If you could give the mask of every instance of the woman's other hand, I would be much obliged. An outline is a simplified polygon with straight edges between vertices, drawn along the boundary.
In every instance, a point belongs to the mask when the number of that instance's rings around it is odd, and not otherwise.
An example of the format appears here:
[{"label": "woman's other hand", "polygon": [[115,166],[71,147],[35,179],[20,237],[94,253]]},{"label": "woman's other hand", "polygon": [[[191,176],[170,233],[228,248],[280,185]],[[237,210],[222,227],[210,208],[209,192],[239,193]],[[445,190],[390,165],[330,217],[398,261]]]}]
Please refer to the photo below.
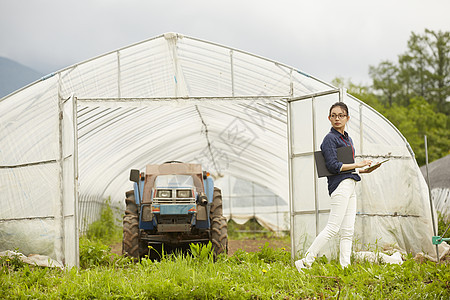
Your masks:
[{"label": "woman's other hand", "polygon": [[372,164],[372,160],[363,160],[363,161],[356,163],[356,168],[361,168],[366,166],[370,166]]}]

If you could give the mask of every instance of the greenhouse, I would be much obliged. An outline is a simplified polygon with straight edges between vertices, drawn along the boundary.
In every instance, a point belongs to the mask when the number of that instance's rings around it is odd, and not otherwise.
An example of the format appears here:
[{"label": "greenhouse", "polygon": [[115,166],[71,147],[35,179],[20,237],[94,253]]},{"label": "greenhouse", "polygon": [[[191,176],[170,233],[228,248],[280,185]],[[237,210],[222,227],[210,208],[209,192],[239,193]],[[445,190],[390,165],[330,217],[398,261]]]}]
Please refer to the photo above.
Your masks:
[{"label": "greenhouse", "polygon": [[[1,99],[0,106],[0,251],[18,249],[25,254],[36,253],[49,256],[69,266],[78,265],[78,238],[80,231],[97,218],[106,200],[123,211],[125,192],[133,187],[129,179],[130,169],[145,169],[146,164],[158,164],[173,160],[200,164],[212,174],[224,197],[224,214],[238,223],[254,218],[265,227],[277,232],[291,230],[292,256],[302,253],[325,225],[330,210],[326,179],[317,177],[313,152],[318,150],[322,139],[329,130],[328,109],[334,102],[343,101],[349,106],[351,119],[347,129],[356,146],[357,159],[369,158],[375,161],[389,158],[389,162],[372,174],[364,176],[358,187],[358,210],[355,228],[355,239],[359,245],[389,246],[413,253],[423,252],[436,257],[435,246],[430,242],[433,235],[432,212],[427,185],[407,141],[391,123],[373,109],[351,95],[296,68],[233,48],[174,33],[168,33],[111,52],[53,73]],[[337,251],[331,246],[325,253],[331,255]]]}]

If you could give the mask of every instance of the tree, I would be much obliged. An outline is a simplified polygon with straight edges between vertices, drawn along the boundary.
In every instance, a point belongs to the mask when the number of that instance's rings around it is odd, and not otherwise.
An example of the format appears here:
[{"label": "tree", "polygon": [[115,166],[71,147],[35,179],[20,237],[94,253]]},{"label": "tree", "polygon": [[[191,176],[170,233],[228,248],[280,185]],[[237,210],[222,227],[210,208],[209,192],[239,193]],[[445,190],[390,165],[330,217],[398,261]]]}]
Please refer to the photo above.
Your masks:
[{"label": "tree", "polygon": [[364,102],[385,116],[402,134],[406,139],[415,153],[416,159],[419,165],[423,165],[425,162],[424,135],[427,135],[428,143],[428,153],[430,162],[440,158],[449,154],[450,137],[449,130],[450,116],[435,111],[432,104],[428,103],[423,97],[415,97],[408,99],[408,105],[402,105],[394,102],[391,106],[384,105],[379,99],[379,96],[374,94],[369,87],[361,86],[353,84],[350,80],[346,81],[342,78],[337,78],[332,81],[333,85],[340,87],[347,86],[348,92]]},{"label": "tree", "polygon": [[434,31],[426,29],[423,34],[412,33],[407,44],[407,51],[398,56],[398,62],[383,61],[377,66],[370,66],[369,73],[372,79],[372,86],[367,87],[359,86],[340,78],[334,79],[333,84],[337,86],[347,86],[349,92],[375,109],[383,115],[396,126],[407,140],[415,153],[417,162],[421,165],[425,163],[424,135],[427,135],[429,160],[433,161],[449,154],[450,137],[449,133],[450,115],[450,32]]},{"label": "tree", "polygon": [[416,97],[422,97],[435,107],[437,111],[442,112],[446,114],[450,113],[449,103],[450,97],[450,32],[434,31],[426,29],[423,35],[412,33],[407,43],[408,49],[404,54],[400,55],[397,64],[387,61],[383,61],[377,67],[370,66],[369,73],[373,81],[373,88],[379,95],[381,101],[387,105],[392,106],[394,103],[402,105],[408,105],[411,98]]},{"label": "tree", "polygon": [[410,70],[413,65],[411,76],[414,90],[416,94],[425,98],[428,102],[436,105],[439,111],[446,113],[450,112],[448,106],[447,100],[450,96],[450,32],[445,32],[439,31],[437,32],[426,29],[423,35],[412,33],[411,37],[408,42],[409,51],[405,55],[411,60]]},{"label": "tree", "polygon": [[347,92],[352,95],[361,100],[376,110],[381,111],[384,107],[382,103],[380,102],[379,97],[372,92],[372,88],[367,86],[355,84],[350,80],[346,80],[340,76],[332,80],[333,85],[340,88],[345,87],[347,88]]},{"label": "tree", "polygon": [[373,89],[381,91],[380,97],[383,103],[386,103],[392,106],[394,100],[397,96],[402,86],[398,83],[399,69],[392,62],[388,61],[383,61],[376,67],[370,66],[369,70],[369,74],[372,78],[373,82]]},{"label": "tree", "polygon": [[413,58],[410,55],[404,54],[399,56],[399,70],[397,79],[401,88],[401,98],[399,102],[403,105],[407,106],[409,103],[409,99],[413,97],[414,94],[413,89],[414,84],[413,83],[413,77],[415,73]]},{"label": "tree", "polygon": [[421,97],[410,99],[410,106],[393,105],[391,108],[385,108],[380,112],[396,126],[407,140],[416,155],[416,159],[419,165],[423,165],[425,162],[424,135],[427,135],[429,149],[428,150],[429,160],[433,161],[449,154],[450,137],[448,131],[448,125],[449,117],[442,113],[435,112],[431,104]]}]

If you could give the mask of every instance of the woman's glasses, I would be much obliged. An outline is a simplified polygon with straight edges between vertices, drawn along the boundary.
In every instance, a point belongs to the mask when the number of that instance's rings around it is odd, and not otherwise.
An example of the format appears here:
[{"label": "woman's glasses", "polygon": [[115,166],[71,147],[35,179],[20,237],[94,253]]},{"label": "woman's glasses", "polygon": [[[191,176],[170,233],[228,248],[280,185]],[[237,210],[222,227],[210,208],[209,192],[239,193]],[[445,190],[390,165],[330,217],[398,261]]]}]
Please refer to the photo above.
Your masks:
[{"label": "woman's glasses", "polygon": [[332,114],[331,113],[330,118],[335,119],[337,118],[342,119],[348,115],[342,114]]}]

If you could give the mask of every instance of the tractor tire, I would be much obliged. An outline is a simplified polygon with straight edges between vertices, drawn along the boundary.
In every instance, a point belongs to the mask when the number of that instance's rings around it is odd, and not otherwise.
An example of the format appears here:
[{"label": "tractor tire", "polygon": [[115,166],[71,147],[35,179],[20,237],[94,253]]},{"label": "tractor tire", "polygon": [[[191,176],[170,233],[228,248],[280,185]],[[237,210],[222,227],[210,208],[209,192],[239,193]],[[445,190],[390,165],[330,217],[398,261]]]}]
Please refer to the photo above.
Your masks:
[{"label": "tractor tire", "polygon": [[136,259],[140,259],[140,251],[139,230],[138,217],[133,215],[126,214],[123,219],[123,242],[122,253],[126,256],[132,257]]},{"label": "tractor tire", "polygon": [[222,217],[223,215],[222,200],[222,196],[220,188],[214,187],[213,198],[212,204],[210,210],[210,218],[211,222],[214,218],[218,217]]},{"label": "tractor tire", "polygon": [[138,260],[145,249],[143,249],[142,244],[140,240],[139,229],[139,225],[138,208],[135,202],[134,192],[129,190],[126,194],[126,207],[125,214],[123,218],[123,232],[122,253],[127,256],[132,257]]},{"label": "tractor tire", "polygon": [[126,200],[125,198],[126,205],[126,209],[125,213],[129,212],[129,213],[137,216],[138,214],[138,207],[135,201],[135,198],[134,191],[132,190],[125,192],[126,196]]},{"label": "tractor tire", "polygon": [[228,248],[227,224],[227,221],[225,217],[216,217],[212,219],[211,224],[211,240],[214,251],[215,256],[219,255],[219,254],[223,253],[227,254]]}]

